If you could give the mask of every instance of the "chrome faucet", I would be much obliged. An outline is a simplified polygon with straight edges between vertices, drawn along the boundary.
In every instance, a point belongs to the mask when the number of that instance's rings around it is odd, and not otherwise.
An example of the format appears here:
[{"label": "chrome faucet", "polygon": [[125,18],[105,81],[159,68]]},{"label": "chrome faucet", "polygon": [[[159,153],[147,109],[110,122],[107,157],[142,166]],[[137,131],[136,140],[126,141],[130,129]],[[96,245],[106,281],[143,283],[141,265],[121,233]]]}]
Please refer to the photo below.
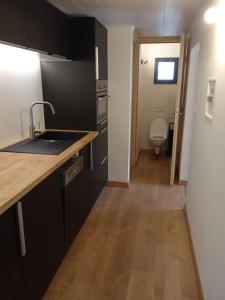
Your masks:
[{"label": "chrome faucet", "polygon": [[36,130],[33,123],[33,107],[36,105],[49,105],[51,109],[53,115],[54,113],[55,115],[55,111],[53,106],[50,102],[46,101],[37,101],[39,102],[34,102],[31,104],[30,111],[30,139],[33,140],[35,139],[35,135],[36,133],[40,133],[40,131]]}]

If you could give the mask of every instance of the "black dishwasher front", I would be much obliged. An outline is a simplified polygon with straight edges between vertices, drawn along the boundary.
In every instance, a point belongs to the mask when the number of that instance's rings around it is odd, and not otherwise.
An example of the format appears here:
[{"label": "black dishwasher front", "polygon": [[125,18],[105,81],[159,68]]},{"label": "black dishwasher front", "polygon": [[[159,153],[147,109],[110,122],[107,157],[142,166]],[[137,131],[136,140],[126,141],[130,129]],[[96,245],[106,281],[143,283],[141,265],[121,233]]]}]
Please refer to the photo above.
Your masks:
[{"label": "black dishwasher front", "polygon": [[65,166],[63,174],[64,192],[64,205],[65,223],[65,227],[66,247],[68,248],[71,244],[75,238],[81,227],[88,213],[87,210],[87,202],[88,200],[86,196],[87,184],[87,175],[85,171],[84,156],[78,156],[69,161],[69,163]]}]

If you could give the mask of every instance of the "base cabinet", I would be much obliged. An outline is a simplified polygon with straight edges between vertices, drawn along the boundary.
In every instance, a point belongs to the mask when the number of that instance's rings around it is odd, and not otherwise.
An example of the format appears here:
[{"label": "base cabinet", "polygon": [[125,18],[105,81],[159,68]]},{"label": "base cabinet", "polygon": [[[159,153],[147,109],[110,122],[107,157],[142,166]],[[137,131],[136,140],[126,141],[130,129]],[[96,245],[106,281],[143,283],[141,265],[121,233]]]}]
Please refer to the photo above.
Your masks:
[{"label": "base cabinet", "polygon": [[[45,292],[57,269],[63,258],[65,251],[62,200],[61,177],[59,171],[56,171],[24,197],[15,205],[3,214],[0,218],[0,238],[1,242],[0,253],[0,261],[1,299],[8,300],[40,300]],[[18,213],[18,203],[21,207],[22,215]],[[24,230],[22,235],[20,230],[22,225]]]},{"label": "base cabinet", "polygon": [[26,248],[26,254],[23,259],[23,276],[26,283],[24,291],[24,299],[40,300],[48,286],[64,256],[64,235],[62,197],[62,190],[61,175],[60,171],[57,171],[50,176],[21,200],[23,214],[24,232]]},{"label": "base cabinet", "polygon": [[62,184],[63,166],[43,181],[16,204],[0,216],[0,263],[1,299],[8,300],[41,300],[49,284],[57,270],[67,250],[73,241],[91,210],[107,180],[108,172],[108,163],[106,159],[97,165],[93,166],[93,145],[89,144],[80,151],[80,155],[84,156],[84,167],[79,175],[70,184],[70,188],[66,193],[71,193],[69,197],[70,202],[65,203],[65,191]]},{"label": "base cabinet", "polygon": [[16,207],[11,207],[13,208],[8,209],[4,214],[0,216],[0,272],[1,292],[1,296],[0,298],[6,300],[23,299],[22,297],[25,285],[22,276],[22,258],[19,245],[18,232],[18,226],[17,222]]},{"label": "base cabinet", "polygon": [[[65,226],[66,244],[66,248],[69,248],[79,231],[89,214],[104,186],[107,180],[108,174],[108,168],[107,161],[102,165],[96,166],[92,165],[91,161],[91,157],[93,149],[90,143],[80,151],[80,155],[83,156],[84,166],[81,172],[74,178],[70,184],[64,191],[65,195],[64,199],[65,215]],[[93,151],[93,156],[95,153]]]}]

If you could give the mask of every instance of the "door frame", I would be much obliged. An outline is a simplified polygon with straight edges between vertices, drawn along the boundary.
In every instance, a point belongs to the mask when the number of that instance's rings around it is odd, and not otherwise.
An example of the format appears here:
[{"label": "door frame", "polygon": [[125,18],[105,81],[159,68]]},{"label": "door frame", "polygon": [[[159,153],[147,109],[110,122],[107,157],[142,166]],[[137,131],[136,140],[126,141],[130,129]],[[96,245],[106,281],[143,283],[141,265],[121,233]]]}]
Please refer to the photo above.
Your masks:
[{"label": "door frame", "polygon": [[[181,43],[184,35],[179,35],[181,36],[167,36],[161,37],[163,36],[136,37],[136,39],[134,39],[133,47],[133,83],[132,106],[132,110],[131,143],[131,167],[135,166],[138,160],[139,153],[137,153],[137,126],[138,110],[138,106],[139,98],[138,100],[139,90],[139,81],[140,59],[140,44],[144,44],[177,43]],[[182,85],[182,89],[186,90],[184,89]]]},{"label": "door frame", "polygon": [[[180,166],[182,149],[183,135],[184,124],[186,103],[187,77],[188,64],[189,36],[186,34],[181,34],[181,40],[180,44],[181,46],[180,53],[179,72],[177,86],[178,87],[175,111],[174,133],[173,138],[173,146],[170,177],[170,185],[174,185],[176,171],[179,177],[180,173]],[[178,183],[182,183],[180,182],[180,178],[178,178]]]}]

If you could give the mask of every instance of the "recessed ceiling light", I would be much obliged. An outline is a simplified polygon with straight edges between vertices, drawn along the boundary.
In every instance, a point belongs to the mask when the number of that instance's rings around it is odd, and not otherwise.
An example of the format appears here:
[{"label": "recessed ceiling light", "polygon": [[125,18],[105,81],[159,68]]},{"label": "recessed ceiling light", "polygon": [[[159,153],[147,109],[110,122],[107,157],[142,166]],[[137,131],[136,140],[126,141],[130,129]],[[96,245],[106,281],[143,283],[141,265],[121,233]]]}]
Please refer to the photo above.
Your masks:
[{"label": "recessed ceiling light", "polygon": [[214,7],[210,7],[212,8],[207,9],[204,16],[205,22],[209,24],[214,24],[216,23],[218,19],[218,15],[219,13],[218,8]]}]

